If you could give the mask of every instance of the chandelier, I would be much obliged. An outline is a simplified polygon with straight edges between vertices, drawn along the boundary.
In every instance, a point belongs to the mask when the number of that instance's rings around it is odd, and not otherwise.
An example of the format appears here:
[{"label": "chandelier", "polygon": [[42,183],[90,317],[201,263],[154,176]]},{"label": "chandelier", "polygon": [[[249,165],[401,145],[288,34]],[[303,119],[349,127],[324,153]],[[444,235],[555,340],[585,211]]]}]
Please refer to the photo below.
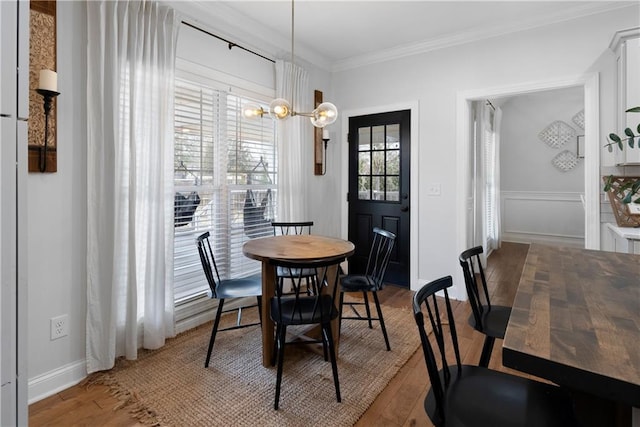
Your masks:
[{"label": "chandelier", "polygon": [[[298,116],[309,117],[311,122],[315,127],[322,128],[335,122],[337,118],[338,111],[335,105],[329,102],[323,102],[311,112],[301,112],[295,111],[291,103],[283,98],[275,98],[269,105],[268,113],[261,107],[254,104],[247,104],[243,110],[244,117],[252,118],[263,117],[266,112],[272,119],[281,120],[288,118],[290,116]],[[291,74],[291,96],[293,96],[293,76],[294,54],[294,0],[291,1]]]}]

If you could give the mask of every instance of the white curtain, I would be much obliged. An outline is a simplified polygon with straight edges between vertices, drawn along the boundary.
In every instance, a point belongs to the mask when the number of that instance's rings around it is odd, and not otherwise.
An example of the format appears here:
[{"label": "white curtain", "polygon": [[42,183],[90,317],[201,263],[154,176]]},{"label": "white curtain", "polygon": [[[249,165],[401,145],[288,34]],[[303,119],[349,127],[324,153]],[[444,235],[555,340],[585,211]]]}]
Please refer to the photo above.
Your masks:
[{"label": "white curtain", "polygon": [[493,215],[494,219],[494,225],[495,235],[493,236],[492,249],[497,249],[501,247],[501,210],[500,161],[500,135],[502,111],[500,107],[496,107],[494,114],[493,126],[494,134],[494,180],[493,205],[495,210]]},{"label": "white curtain", "polygon": [[[278,221],[302,221],[309,220],[308,215],[306,191],[306,180],[307,172],[313,163],[304,159],[305,146],[313,146],[313,127],[308,118],[300,116],[294,116],[278,122],[277,134],[278,154]],[[292,63],[276,60],[276,96],[286,99],[290,102],[295,111],[309,112],[313,110],[311,104],[312,98],[308,88],[309,80],[307,72],[302,68]]]},{"label": "white curtain", "polygon": [[139,347],[154,349],[163,346],[166,337],[174,335],[173,285],[173,94],[175,51],[179,22],[173,10],[150,1],[88,1],[87,6],[88,44],[87,48],[88,174],[87,267],[88,274],[86,338],[87,368],[89,373],[113,367],[116,356],[136,359]]},{"label": "white curtain", "polygon": [[487,102],[485,102],[481,109],[481,131],[482,145],[483,149],[481,151],[483,159],[481,168],[483,177],[480,181],[484,183],[484,190],[482,196],[484,202],[483,227],[483,236],[482,243],[485,247],[485,254],[488,255],[493,249],[497,249],[501,246],[500,223],[500,128],[501,109],[495,107]]}]

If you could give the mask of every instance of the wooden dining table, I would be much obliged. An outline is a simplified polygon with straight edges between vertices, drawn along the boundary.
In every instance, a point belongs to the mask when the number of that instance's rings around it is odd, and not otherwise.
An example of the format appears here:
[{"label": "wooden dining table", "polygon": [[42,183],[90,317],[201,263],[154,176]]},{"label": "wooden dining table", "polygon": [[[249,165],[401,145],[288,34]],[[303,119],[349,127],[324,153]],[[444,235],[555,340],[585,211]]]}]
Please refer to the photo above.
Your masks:
[{"label": "wooden dining table", "polygon": [[[531,244],[528,253],[513,305],[503,344],[503,364],[508,367],[549,380],[570,390],[577,395],[593,397],[592,401],[611,402],[629,415],[632,407],[640,408],[640,256],[636,255],[575,248]],[[606,425],[616,425],[614,421]]]},{"label": "wooden dining table", "polygon": [[[270,316],[270,298],[275,295],[276,278],[275,269],[270,263],[270,259],[279,259],[295,261],[325,260],[343,256],[347,257],[353,254],[355,250],[354,244],[346,240],[330,237],[315,235],[283,235],[253,239],[243,244],[243,254],[249,258],[261,261],[262,265],[262,326],[263,366],[271,366],[274,342],[274,324]],[[335,342],[336,354],[339,344],[339,318],[332,323],[332,330]],[[330,278],[337,272],[330,272]],[[340,292],[336,292],[337,299]]]}]

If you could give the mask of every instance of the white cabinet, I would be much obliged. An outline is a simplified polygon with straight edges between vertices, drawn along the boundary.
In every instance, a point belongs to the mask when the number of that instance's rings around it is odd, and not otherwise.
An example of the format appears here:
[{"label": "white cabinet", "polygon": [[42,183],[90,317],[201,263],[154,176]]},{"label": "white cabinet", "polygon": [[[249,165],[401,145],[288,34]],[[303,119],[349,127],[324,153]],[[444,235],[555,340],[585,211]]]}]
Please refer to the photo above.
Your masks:
[{"label": "white cabinet", "polygon": [[20,426],[28,424],[26,348],[27,325],[26,282],[26,172],[28,99],[29,33],[29,2],[25,0],[0,1],[0,45],[2,53],[0,60],[0,426]]},{"label": "white cabinet", "polygon": [[626,227],[619,227],[608,222],[606,225],[608,232],[607,240],[604,249],[613,252],[623,253],[640,254],[640,228]]},{"label": "white cabinet", "polygon": [[[640,106],[640,27],[635,28],[616,32],[609,47],[616,54],[617,72],[616,103],[616,120],[617,134],[622,137],[625,128],[630,127],[637,133],[637,126],[640,121],[640,113],[625,113],[625,110],[633,107]],[[626,145],[623,150],[615,150],[616,155],[615,163],[619,165],[640,165],[640,150],[637,146],[630,150]]]}]

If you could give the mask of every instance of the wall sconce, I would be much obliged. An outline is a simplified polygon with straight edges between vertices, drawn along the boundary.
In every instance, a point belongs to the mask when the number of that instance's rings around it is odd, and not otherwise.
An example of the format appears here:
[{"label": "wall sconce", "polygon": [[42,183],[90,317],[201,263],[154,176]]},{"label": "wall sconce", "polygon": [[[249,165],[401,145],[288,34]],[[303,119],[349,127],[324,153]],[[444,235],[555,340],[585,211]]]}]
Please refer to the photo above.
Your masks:
[{"label": "wall sconce", "polygon": [[40,149],[39,162],[39,168],[40,172],[46,172],[46,161],[48,141],[48,121],[53,99],[61,94],[57,90],[57,73],[51,70],[40,70],[40,76],[39,85],[36,92],[42,96],[44,101],[45,126],[44,131],[44,147]]},{"label": "wall sconce", "polygon": [[321,175],[325,175],[326,173],[326,157],[327,145],[330,139],[328,130],[324,129],[322,131],[322,140],[324,144],[323,157],[322,168]]}]

